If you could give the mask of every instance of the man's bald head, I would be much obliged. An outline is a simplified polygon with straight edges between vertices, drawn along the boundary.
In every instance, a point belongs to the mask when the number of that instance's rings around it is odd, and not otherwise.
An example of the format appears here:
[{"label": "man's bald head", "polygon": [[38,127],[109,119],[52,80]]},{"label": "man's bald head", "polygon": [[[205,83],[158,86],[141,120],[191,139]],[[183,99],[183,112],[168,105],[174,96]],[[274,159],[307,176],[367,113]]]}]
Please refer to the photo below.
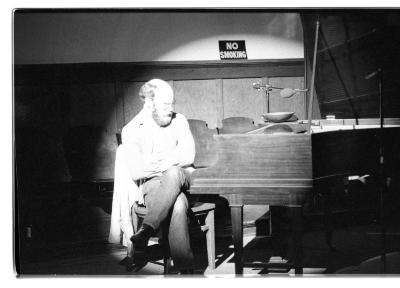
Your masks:
[{"label": "man's bald head", "polygon": [[152,79],[144,84],[141,88],[139,92],[140,97],[147,107],[151,107],[153,116],[153,118],[159,126],[165,126],[169,125],[172,119],[174,101],[175,103],[173,90],[167,82],[160,79]]},{"label": "man's bald head", "polygon": [[173,97],[173,91],[171,87],[166,81],[159,79],[152,79],[144,84],[140,89],[139,92],[139,96],[142,100],[143,101],[149,100],[153,101],[155,96],[159,96],[163,97],[165,95],[172,94]]}]

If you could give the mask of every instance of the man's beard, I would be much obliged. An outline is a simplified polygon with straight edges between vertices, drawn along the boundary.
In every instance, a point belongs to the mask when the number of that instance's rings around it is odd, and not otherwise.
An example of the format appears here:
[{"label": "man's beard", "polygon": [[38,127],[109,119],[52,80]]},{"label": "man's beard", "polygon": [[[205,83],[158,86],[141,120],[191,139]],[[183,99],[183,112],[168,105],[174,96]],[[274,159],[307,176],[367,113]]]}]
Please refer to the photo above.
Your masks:
[{"label": "man's beard", "polygon": [[172,113],[170,113],[163,115],[156,110],[158,109],[153,109],[152,114],[152,116],[154,120],[159,126],[163,127],[167,126],[171,123],[172,119]]}]

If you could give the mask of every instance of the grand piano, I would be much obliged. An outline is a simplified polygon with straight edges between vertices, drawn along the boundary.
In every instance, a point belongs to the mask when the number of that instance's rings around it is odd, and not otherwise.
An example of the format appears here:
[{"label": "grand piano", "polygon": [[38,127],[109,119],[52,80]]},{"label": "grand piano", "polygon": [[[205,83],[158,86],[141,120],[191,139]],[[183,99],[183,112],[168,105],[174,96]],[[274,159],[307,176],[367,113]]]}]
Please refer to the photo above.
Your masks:
[{"label": "grand piano", "polygon": [[[269,263],[243,263],[243,205],[264,204],[289,207],[292,215],[294,252],[291,264],[296,273],[302,273],[302,217],[303,205],[319,190],[328,189],[334,179],[366,174],[381,180],[380,193],[384,193],[386,186],[386,177],[399,180],[400,154],[400,93],[396,61],[400,38],[398,13],[365,11],[325,11],[321,13],[308,12],[301,14],[306,52],[306,81],[308,89],[308,119],[276,124],[272,123],[247,133],[213,135],[213,156],[208,167],[197,169],[193,174],[190,194],[215,194],[227,199],[231,210],[232,232],[234,246],[235,274],[243,274],[243,267],[268,267]],[[279,129],[270,129],[277,125],[285,125],[284,133]],[[321,119],[312,119],[311,114],[319,115]],[[319,104],[313,107],[313,102]]]}]

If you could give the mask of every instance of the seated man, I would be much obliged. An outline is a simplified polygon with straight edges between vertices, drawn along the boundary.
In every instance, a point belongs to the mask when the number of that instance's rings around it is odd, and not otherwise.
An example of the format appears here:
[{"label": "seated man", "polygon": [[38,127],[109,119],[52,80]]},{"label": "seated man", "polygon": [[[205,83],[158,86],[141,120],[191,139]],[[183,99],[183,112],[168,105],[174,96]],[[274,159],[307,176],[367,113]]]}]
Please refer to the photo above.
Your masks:
[{"label": "seated man", "polygon": [[193,265],[193,256],[190,246],[188,224],[188,211],[189,207],[185,192],[189,188],[190,180],[190,174],[195,155],[195,146],[188,122],[184,116],[174,112],[174,97],[173,90],[167,82],[158,79],[154,79],[144,84],[139,91],[139,95],[144,104],[142,109],[123,129],[121,134],[128,170],[131,178],[137,183],[142,194],[148,211],[139,230],[131,238],[135,253],[143,253],[150,237],[160,226],[164,220],[170,221],[168,237],[171,255],[175,267],[180,270],[191,270]]}]

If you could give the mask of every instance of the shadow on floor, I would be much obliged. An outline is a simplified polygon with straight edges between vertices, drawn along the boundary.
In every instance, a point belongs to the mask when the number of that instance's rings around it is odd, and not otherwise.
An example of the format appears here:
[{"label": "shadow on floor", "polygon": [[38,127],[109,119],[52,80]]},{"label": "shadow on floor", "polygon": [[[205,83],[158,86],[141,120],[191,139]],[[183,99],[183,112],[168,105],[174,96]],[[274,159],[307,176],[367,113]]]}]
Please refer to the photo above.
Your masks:
[{"label": "shadow on floor", "polygon": [[[375,221],[349,221],[346,217],[343,222],[338,221],[334,226],[333,241],[336,250],[330,250],[327,245],[324,231],[320,225],[313,225],[312,221],[307,221],[303,238],[303,265],[305,274],[380,274],[382,247],[381,227]],[[120,275],[129,276],[152,275],[163,275],[163,268],[162,251],[160,245],[150,245],[148,253],[148,261],[142,265],[135,267],[131,271],[127,271],[125,263],[126,249],[120,245],[110,244],[104,241],[82,244],[78,246],[46,248],[35,252],[43,256],[41,261],[35,261],[21,264],[21,275],[98,275],[113,276]],[[233,248],[230,232],[226,231],[228,233],[217,234],[216,245],[216,271],[207,270],[207,261],[206,242],[204,238],[195,238],[192,242],[192,246],[195,257],[195,275],[201,275],[224,274],[234,275]],[[290,257],[289,246],[284,232],[282,238],[273,238],[258,236],[254,228],[252,233],[245,233],[244,242],[244,260],[248,262],[253,261],[265,262],[274,257],[280,257],[284,260]],[[388,266],[386,273],[400,274],[400,225],[394,216],[394,220],[387,224],[386,231],[386,247]],[[244,274],[264,275],[275,271],[245,267]],[[278,271],[286,275],[290,271]],[[281,219],[282,224],[286,222]]]}]

